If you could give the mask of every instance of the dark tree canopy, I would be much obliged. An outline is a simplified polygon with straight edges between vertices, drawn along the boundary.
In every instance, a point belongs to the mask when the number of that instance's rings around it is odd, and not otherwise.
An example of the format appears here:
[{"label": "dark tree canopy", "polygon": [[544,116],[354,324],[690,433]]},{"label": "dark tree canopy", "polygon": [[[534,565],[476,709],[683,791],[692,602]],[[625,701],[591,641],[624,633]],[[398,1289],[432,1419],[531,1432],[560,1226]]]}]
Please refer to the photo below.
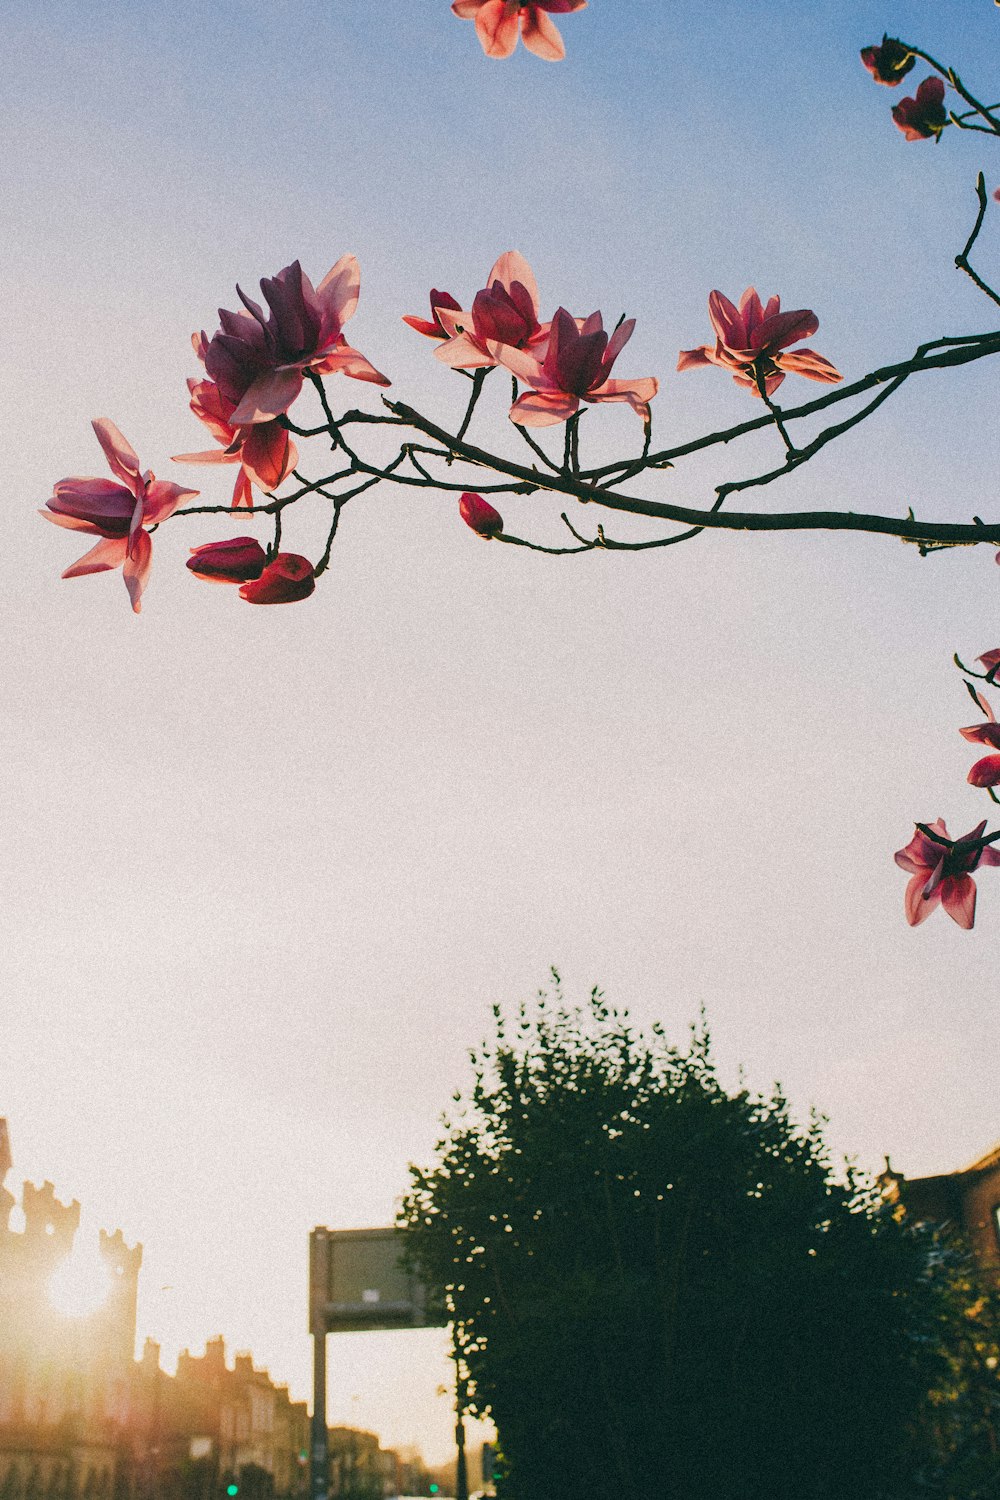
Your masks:
[{"label": "dark tree canopy", "polygon": [[966,1263],[894,1218],[869,1185],[833,1174],[818,1119],[797,1128],[778,1088],[768,1097],[726,1092],[716,1075],[706,1030],[695,1028],[687,1052],[669,1046],[658,1026],[643,1037],[595,991],[582,1010],[556,1000],[521,1009],[512,1026],[497,1012],[497,1039],[474,1056],[475,1086],[447,1124],[434,1166],[416,1169],[401,1216],[425,1275],[453,1308],[455,1336],[468,1377],[470,1408],[494,1418],[506,1467],[499,1493],[508,1500],[565,1500],[619,1495],[750,1500],[977,1494],[972,1477],[960,1491],[948,1479],[963,1446],[978,1472],[1000,1474],[990,1455],[990,1417],[972,1371],[997,1385],[984,1360],[985,1300],[970,1323]]}]

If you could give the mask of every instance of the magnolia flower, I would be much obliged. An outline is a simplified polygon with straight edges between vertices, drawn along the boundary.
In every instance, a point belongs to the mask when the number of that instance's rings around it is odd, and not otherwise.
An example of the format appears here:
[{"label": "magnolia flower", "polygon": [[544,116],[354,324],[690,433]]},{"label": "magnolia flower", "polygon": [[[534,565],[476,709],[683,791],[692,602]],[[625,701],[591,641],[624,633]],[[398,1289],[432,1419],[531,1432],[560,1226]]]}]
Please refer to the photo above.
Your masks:
[{"label": "magnolia flower", "polygon": [[195,498],[199,493],[155,478],[151,471],[140,473],[138,456],[114,424],[107,419],[96,419],[92,424],[112,472],[122,483],[99,478],[77,477],[60,480],[41,514],[57,525],[99,536],[103,539],[61,575],[65,579],[121,567],[134,612],[140,612],[142,595],[150,571],[152,543],[146,525],[155,525],[168,518],[183,501]]},{"label": "magnolia flower", "polygon": [[403,321],[418,332],[433,339],[446,339],[451,337],[454,330],[445,326],[439,314],[441,309],[460,310],[460,304],[448,293],[432,289],[430,293],[430,303],[431,319],[427,320],[413,315],[403,315]]},{"label": "magnolia flower", "polygon": [[491,340],[487,346],[492,357],[533,389],[513,403],[509,418],[520,425],[535,426],[552,425],[565,421],[579,410],[580,402],[627,402],[644,420],[649,420],[649,401],[657,394],[658,382],[653,376],[632,381],[610,380],[611,369],[634,328],[634,319],[625,320],[609,335],[604,331],[601,313],[595,312],[580,324],[563,308],[557,309],[542,357],[528,349],[520,350]]},{"label": "magnolia flower", "polygon": [[979,866],[1000,864],[1000,852],[991,846],[980,846],[978,842],[986,826],[985,820],[969,833],[956,841],[950,841],[943,820],[939,819],[925,826],[949,843],[939,843],[918,829],[909,844],[894,855],[896,863],[912,875],[905,892],[905,911],[908,924],[915,926],[924,921],[939,903],[960,927],[968,930],[973,927],[976,902],[976,885],[970,873]]},{"label": "magnolia flower", "polygon": [[869,46],[861,50],[860,56],[863,64],[877,83],[892,87],[898,85],[915,64],[916,59],[913,53],[898,40],[884,34],[881,44]]},{"label": "magnolia flower", "polygon": [[549,18],[549,14],[565,14],[585,8],[588,0],[533,0],[532,4],[519,0],[453,0],[452,10],[457,17],[475,20],[477,33],[485,54],[492,58],[507,58],[516,48],[519,32],[526,48],[540,58],[552,61],[564,59],[565,50],[559,30]]},{"label": "magnolia flower", "polygon": [[940,77],[930,76],[919,85],[915,97],[905,97],[892,110],[893,119],[908,141],[933,138],[939,140],[942,132],[948,122],[948,116],[943,104],[945,89],[944,81]]},{"label": "magnolia flower", "polygon": [[270,314],[236,288],[247,312],[220,311],[220,329],[210,341],[195,334],[196,349],[202,345],[207,373],[216,382],[223,398],[233,406],[227,420],[235,427],[267,422],[287,411],[301,390],[306,371],[319,375],[338,373],[385,386],[391,383],[361,353],[347,344],[341,328],[358,307],[360,276],[357,259],[349,254],[337,262],[315,289],[297,260],[274,276],[259,283]]},{"label": "magnolia flower", "polygon": [[[996,721],[991,705],[981,693],[974,692],[975,700],[987,719],[985,723],[961,728],[959,733],[970,742],[989,746],[996,752],[1000,752],[1000,726]],[[967,778],[970,784],[979,788],[992,787],[1000,784],[1000,753],[995,753],[984,757],[973,765]],[[997,653],[986,653],[987,657],[993,658]],[[978,658],[986,664],[985,657]],[[987,666],[987,671],[991,670],[991,666]]]},{"label": "magnolia flower", "polygon": [[703,346],[680,353],[676,369],[683,370],[707,364],[716,364],[731,371],[735,382],[759,395],[757,376],[759,372],[768,396],[780,386],[786,373],[797,373],[814,380],[830,383],[838,382],[843,378],[828,360],[808,349],[784,353],[787,346],[817,332],[818,320],[811,310],[780,312],[780,297],[772,296],[763,308],[755,288],[745,290],[738,307],[719,291],[713,291],[709,298],[709,315],[716,334],[715,347]]},{"label": "magnolia flower", "polygon": [[438,319],[451,335],[435,352],[436,357],[453,368],[492,368],[498,361],[490,351],[491,343],[500,343],[515,348],[535,348],[548,339],[549,326],[538,322],[539,300],[536,280],[526,260],[516,250],[502,254],[489,273],[487,286],[475,295],[471,312],[439,306]]},{"label": "magnolia flower", "polygon": [[253,504],[251,481],[267,492],[275,490],[298,463],[298,452],[287,431],[277,420],[238,427],[230,421],[235,404],[225,398],[216,383],[210,380],[197,381],[189,378],[187,382],[191,396],[190,408],[222,445],[221,449],[173,456],[175,462],[239,464],[232,500],[232,508]]},{"label": "magnolia flower", "polygon": [[193,548],[186,565],[196,577],[212,582],[231,584],[240,584],[259,578],[264,570],[267,560],[265,550],[254,537],[242,536],[209,543]]},{"label": "magnolia flower", "polygon": [[474,492],[465,492],[460,496],[459,509],[461,517],[472,530],[485,539],[491,539],[503,532],[503,520],[499,512],[480,495]]},{"label": "magnolia flower", "polygon": [[315,587],[315,577],[312,564],[303,556],[289,553],[279,553],[257,578],[244,584],[240,589],[240,597],[250,603],[263,605],[295,602],[311,595]]}]

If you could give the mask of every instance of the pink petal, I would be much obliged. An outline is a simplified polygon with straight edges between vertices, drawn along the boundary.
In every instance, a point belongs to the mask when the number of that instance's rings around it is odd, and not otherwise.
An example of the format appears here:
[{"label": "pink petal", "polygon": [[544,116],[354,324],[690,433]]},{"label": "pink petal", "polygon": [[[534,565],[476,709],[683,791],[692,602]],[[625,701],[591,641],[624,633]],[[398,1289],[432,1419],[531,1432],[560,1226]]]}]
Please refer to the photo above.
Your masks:
[{"label": "pink petal", "polygon": [[526,49],[543,60],[554,61],[562,60],[565,56],[565,47],[560,34],[556,26],[543,11],[532,5],[521,12],[521,37]]},{"label": "pink petal", "polygon": [[137,454],[118,429],[109,419],[95,419],[92,424],[95,433],[102,447],[112,472],[125,483],[133,495],[138,495],[141,486],[140,465]]},{"label": "pink petal", "polygon": [[323,374],[341,373],[352,378],[384,386],[391,386],[391,380],[379,371],[356,349],[343,342],[321,360],[310,362],[310,366],[316,373]]},{"label": "pink petal", "polygon": [[804,349],[791,352],[782,353],[775,358],[782,370],[791,373],[797,373],[807,378],[827,383],[838,383],[843,377],[830,362],[820,355],[809,349]]},{"label": "pink petal", "polygon": [[712,350],[707,346],[701,346],[697,348],[684,351],[680,351],[676,368],[679,371],[715,363]]},{"label": "pink petal", "polygon": [[531,426],[545,426],[558,424],[566,420],[579,409],[579,398],[571,394],[558,391],[544,392],[531,391],[521,396],[510,408],[510,419],[518,425]]},{"label": "pink petal", "polygon": [[236,478],[230,508],[235,509],[243,506],[250,507],[253,503],[251,480],[241,466]]},{"label": "pink petal", "polygon": [[604,365],[606,369],[610,370],[618,355],[631,336],[635,326],[635,319],[625,319],[614,331],[610,337],[604,358]]},{"label": "pink petal", "polygon": [[259,424],[251,429],[243,445],[240,455],[245,473],[262,489],[269,492],[277,489],[298,462],[298,452],[287,431],[278,424]]},{"label": "pink petal", "polygon": [[[711,322],[719,339],[731,348],[745,348],[747,337],[744,319],[734,304],[719,291],[715,290],[709,296],[709,313]],[[754,289],[749,288],[744,298]]]},{"label": "pink petal", "polygon": [[45,519],[64,528],[101,536],[105,535],[104,530],[91,522],[85,521],[73,516],[53,512],[47,509],[39,509],[38,514]]},{"label": "pink petal", "polygon": [[141,597],[147,582],[151,566],[152,543],[148,532],[140,529],[130,541],[129,548],[123,564],[123,576],[132,604],[133,611],[138,614],[141,609]]},{"label": "pink petal", "polygon": [[516,48],[518,36],[518,11],[509,9],[504,0],[486,0],[475,16],[476,31],[484,51],[488,57],[499,59],[509,57]]},{"label": "pink petal", "polygon": [[964,930],[973,928],[976,906],[976,884],[969,874],[946,878],[941,885],[941,904],[950,917]]},{"label": "pink petal", "polygon": [[478,343],[468,334],[461,333],[440,344],[434,352],[436,358],[451,368],[490,368],[496,364],[496,360]]},{"label": "pink petal", "polygon": [[66,579],[114,569],[122,565],[125,559],[127,546],[127,538],[104,538],[75,563],[66,569],[61,576]]},{"label": "pink petal", "polygon": [[539,296],[536,280],[530,266],[519,252],[509,251],[500,256],[489,273],[486,284],[489,288],[495,281],[499,281],[508,293],[515,282],[519,282],[530,295],[536,320],[539,308]]},{"label": "pink petal", "polygon": [[995,749],[1000,751],[1000,726],[994,722],[985,723],[961,728],[959,732],[967,741],[988,745]]},{"label": "pink petal", "polygon": [[247,425],[270,420],[286,412],[300,393],[304,381],[300,368],[285,368],[266,371],[250,385],[230,417],[233,426]]},{"label": "pink petal", "polygon": [[658,380],[654,377],[646,377],[631,381],[610,380],[596,390],[588,393],[586,400],[593,402],[627,402],[640,416],[648,417],[648,403],[658,392]]},{"label": "pink petal", "polygon": [[941,898],[940,888],[932,895],[925,899],[923,894],[925,883],[924,874],[917,873],[907,884],[904,900],[904,908],[907,921],[912,926],[920,925],[935,909]]},{"label": "pink petal", "polygon": [[761,322],[753,337],[754,346],[761,349],[766,348],[773,351],[783,349],[788,345],[817,332],[819,324],[818,319],[812,311],[803,309],[777,314]]},{"label": "pink petal", "polygon": [[171,461],[180,463],[225,464],[240,462],[240,451],[231,452],[221,448],[217,448],[209,451],[183,454],[172,456]]},{"label": "pink petal", "polygon": [[496,362],[502,365],[521,380],[532,385],[549,385],[548,379],[544,374],[541,363],[534,353],[499,343],[489,339],[486,346],[489,353]]},{"label": "pink petal", "polygon": [[338,329],[355,313],[358,304],[360,287],[360,271],[357,259],[353,254],[346,254],[336,263],[322,280],[315,291],[322,311],[324,329],[335,324]]},{"label": "pink petal", "polygon": [[486,0],[453,0],[452,7],[453,13],[457,16],[464,19],[473,19]]},{"label": "pink petal", "polygon": [[985,757],[974,764],[969,773],[967,779],[970,784],[979,788],[985,788],[1000,785],[1000,754]]},{"label": "pink petal", "polygon": [[154,480],[147,487],[146,499],[143,509],[143,519],[146,524],[156,524],[166,519],[182,504],[189,500],[197,497],[200,492],[188,489],[178,485],[164,481]]}]

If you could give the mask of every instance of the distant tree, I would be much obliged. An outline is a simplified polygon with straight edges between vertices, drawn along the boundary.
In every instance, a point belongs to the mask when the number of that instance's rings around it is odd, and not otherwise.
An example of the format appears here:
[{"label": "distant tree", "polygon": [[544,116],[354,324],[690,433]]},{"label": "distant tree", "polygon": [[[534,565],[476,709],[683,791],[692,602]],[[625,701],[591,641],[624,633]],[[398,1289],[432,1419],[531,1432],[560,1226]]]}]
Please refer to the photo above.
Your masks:
[{"label": "distant tree", "polygon": [[[474,1056],[475,1085],[448,1122],[433,1166],[415,1169],[401,1215],[414,1258],[453,1310],[456,1345],[468,1371],[471,1409],[493,1416],[506,1470],[498,1491],[507,1500],[656,1495],[674,1500],[837,1500],[934,1494],[968,1500],[976,1491],[950,1489],[960,1437],[973,1431],[954,1392],[994,1380],[985,1339],[971,1336],[967,1269],[927,1234],[908,1227],[853,1172],[834,1177],[818,1117],[799,1129],[777,1087],[769,1097],[727,1092],[716,1076],[707,1031],[696,1027],[686,1053],[669,1046],[658,1026],[644,1038],[595,991],[582,1011],[563,1006],[556,976],[556,1000],[521,1009],[512,1028],[497,1010],[497,1039]],[[977,1443],[987,1475],[989,1447],[980,1411]],[[979,1333],[993,1324],[984,1304]]]}]

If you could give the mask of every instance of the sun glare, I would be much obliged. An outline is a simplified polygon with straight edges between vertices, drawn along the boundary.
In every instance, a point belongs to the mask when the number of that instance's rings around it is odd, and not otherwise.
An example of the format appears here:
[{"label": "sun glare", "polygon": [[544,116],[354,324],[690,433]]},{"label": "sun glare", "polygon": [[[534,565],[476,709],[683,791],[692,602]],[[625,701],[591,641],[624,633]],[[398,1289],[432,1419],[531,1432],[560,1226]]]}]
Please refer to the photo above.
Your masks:
[{"label": "sun glare", "polygon": [[56,1269],[49,1284],[49,1298],[55,1310],[67,1317],[85,1317],[97,1311],[107,1299],[111,1288],[110,1276],[106,1266],[96,1253],[74,1250]]}]

